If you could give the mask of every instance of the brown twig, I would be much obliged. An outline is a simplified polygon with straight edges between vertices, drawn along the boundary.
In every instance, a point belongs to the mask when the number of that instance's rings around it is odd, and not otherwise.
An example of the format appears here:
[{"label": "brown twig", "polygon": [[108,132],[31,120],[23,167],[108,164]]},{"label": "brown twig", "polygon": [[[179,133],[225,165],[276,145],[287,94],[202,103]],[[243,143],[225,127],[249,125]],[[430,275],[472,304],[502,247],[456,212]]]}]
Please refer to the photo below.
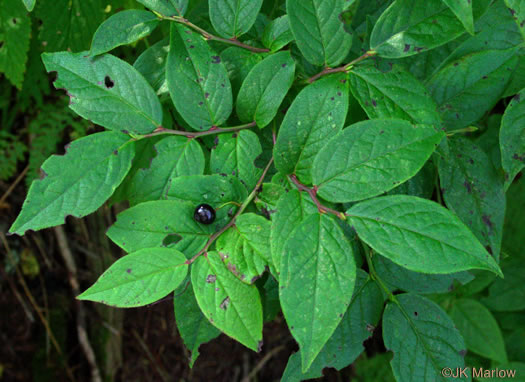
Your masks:
[{"label": "brown twig", "polygon": [[[85,313],[82,301],[76,299],[77,311],[77,334],[80,345],[91,369],[91,382],[102,382],[100,371],[97,364],[95,354],[89,340],[86,329]],[[77,277],[77,270],[74,258],[69,247],[65,233],[62,226],[56,226],[54,229],[61,255],[68,271],[68,277],[71,288],[75,297],[80,293],[80,289]]]},{"label": "brown twig", "polygon": [[160,19],[169,20],[186,26],[194,30],[203,36],[206,40],[217,41],[249,50],[258,53],[262,53],[269,52],[269,49],[263,48],[259,48],[248,45],[243,43],[239,41],[235,38],[228,39],[216,36],[210,33],[199,27],[183,17],[179,16],[165,16],[159,13],[154,12]]},{"label": "brown twig", "polygon": [[228,229],[234,225],[237,218],[246,208],[248,206],[258,193],[266,175],[269,169],[273,162],[273,156],[266,166],[254,189],[243,203],[229,222],[222,228],[211,236],[204,247],[193,257],[189,260],[188,260],[183,264],[192,264],[199,257],[207,252],[209,248],[220,235],[221,235]]},{"label": "brown twig", "polygon": [[155,369],[158,374],[163,381],[169,381],[168,373],[167,373],[165,369],[156,359],[151,352],[149,348],[145,342],[142,339],[135,329],[132,330],[134,336],[141,347],[146,354],[150,361],[155,367]]},{"label": "brown twig", "polygon": [[297,178],[295,174],[291,174],[289,178],[299,191],[303,191],[308,193],[308,194],[312,200],[316,205],[320,213],[330,213],[334,215],[343,220],[346,220],[346,214],[342,212],[333,209],[325,206],[318,200],[317,195],[317,186],[310,188],[301,183]]},{"label": "brown twig", "polygon": [[352,66],[372,56],[376,55],[376,51],[369,51],[359,57],[344,65],[336,68],[326,68],[319,73],[311,77],[307,80],[309,83],[313,83],[318,79],[325,75],[341,72],[346,72],[351,69]]},{"label": "brown twig", "polygon": [[273,349],[264,356],[251,371],[247,376],[243,378],[241,382],[248,382],[257,375],[257,374],[265,365],[270,359],[285,348],[285,346],[284,345],[280,345]]},{"label": "brown twig", "polygon": [[5,192],[0,199],[0,206],[1,206],[14,189],[23,178],[29,170],[29,166],[26,166],[26,167],[18,176]]},{"label": "brown twig", "polygon": [[257,126],[256,125],[256,122],[251,122],[251,123],[234,127],[221,128],[217,127],[213,127],[206,131],[194,132],[168,129],[161,127],[158,128],[151,133],[140,137],[139,139],[141,139],[159,135],[168,134],[175,135],[184,136],[188,138],[196,138],[210,135],[214,135],[218,134],[235,132]]}]

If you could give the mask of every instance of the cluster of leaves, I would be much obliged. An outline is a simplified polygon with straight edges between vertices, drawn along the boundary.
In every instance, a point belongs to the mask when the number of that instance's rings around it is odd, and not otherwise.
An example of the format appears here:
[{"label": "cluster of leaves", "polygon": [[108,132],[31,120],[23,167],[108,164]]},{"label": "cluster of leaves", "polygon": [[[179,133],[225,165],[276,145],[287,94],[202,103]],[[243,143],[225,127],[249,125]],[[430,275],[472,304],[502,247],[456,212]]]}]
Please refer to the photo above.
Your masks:
[{"label": "cluster of leaves", "polygon": [[[300,350],[290,358],[282,380],[302,380],[320,376],[324,367],[344,368],[363,352],[363,343],[380,324],[385,347],[394,353],[390,366],[397,382],[444,380],[441,369],[477,365],[524,370],[523,341],[515,347],[515,338],[523,338],[524,262],[519,236],[524,181],[512,183],[525,164],[524,4],[517,0],[428,1],[260,0],[138,0],[145,8],[127,9],[108,18],[95,31],[89,51],[45,53],[42,58],[47,70],[59,73],[54,86],[66,89],[73,112],[109,130],[72,141],[64,156],[52,156],[41,166],[42,177],[31,184],[23,209],[9,231],[18,234],[62,224],[66,216],[84,217],[108,201],[128,201],[131,207],[119,214],[106,235],[128,254],[117,261],[80,298],[119,307],[146,306],[174,292],[175,316],[180,333],[196,361],[199,345],[225,333],[254,351],[262,349],[262,326],[281,310]],[[147,37],[159,29],[166,32],[131,64],[107,52]],[[195,207],[204,202],[217,210],[214,224],[204,225],[193,219]],[[495,105],[506,107],[502,116],[495,111]],[[504,224],[511,234],[503,240]]]}]

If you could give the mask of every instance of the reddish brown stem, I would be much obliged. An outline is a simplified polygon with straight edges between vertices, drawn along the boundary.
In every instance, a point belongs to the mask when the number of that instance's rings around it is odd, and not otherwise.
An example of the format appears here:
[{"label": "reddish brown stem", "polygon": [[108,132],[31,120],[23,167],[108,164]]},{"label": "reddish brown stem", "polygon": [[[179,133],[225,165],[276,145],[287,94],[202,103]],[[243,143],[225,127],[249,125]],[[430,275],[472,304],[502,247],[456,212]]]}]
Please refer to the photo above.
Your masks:
[{"label": "reddish brown stem", "polygon": [[195,132],[176,130],[167,129],[162,127],[157,128],[154,132],[140,137],[140,139],[154,136],[166,134],[184,136],[188,138],[194,138],[225,133],[235,132],[257,126],[255,122],[252,122],[248,124],[235,127],[221,128],[215,126],[205,131]]},{"label": "reddish brown stem", "polygon": [[346,214],[342,212],[336,210],[325,206],[318,200],[317,195],[317,186],[310,188],[300,182],[297,178],[295,174],[291,174],[289,178],[299,191],[303,191],[308,193],[308,194],[312,200],[316,205],[320,213],[329,213],[334,215],[343,220],[346,220]]},{"label": "reddish brown stem", "polygon": [[377,53],[374,51],[368,51],[368,52],[346,64],[340,67],[334,68],[325,68],[324,70],[308,79],[309,84],[314,82],[323,76],[334,73],[343,72],[348,71],[351,67],[359,62],[364,60],[375,55]]},{"label": "reddish brown stem", "polygon": [[232,45],[258,53],[262,53],[269,52],[269,49],[263,48],[259,48],[248,45],[243,43],[239,41],[235,38],[228,39],[216,36],[210,33],[199,27],[183,17],[179,16],[165,16],[155,12],[159,18],[164,19],[170,20],[184,25],[194,30],[199,33],[207,40],[217,41],[231,45]]}]

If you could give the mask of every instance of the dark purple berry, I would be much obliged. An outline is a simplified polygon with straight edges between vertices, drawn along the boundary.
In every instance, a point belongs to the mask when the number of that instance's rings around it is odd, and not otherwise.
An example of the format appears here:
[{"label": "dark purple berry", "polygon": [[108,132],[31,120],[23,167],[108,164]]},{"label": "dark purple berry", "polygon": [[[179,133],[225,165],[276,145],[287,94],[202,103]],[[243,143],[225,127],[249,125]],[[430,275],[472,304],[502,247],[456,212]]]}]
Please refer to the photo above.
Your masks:
[{"label": "dark purple berry", "polygon": [[206,204],[202,204],[196,207],[194,214],[194,219],[198,222],[204,224],[212,224],[214,221],[216,216],[215,211],[210,205]]}]

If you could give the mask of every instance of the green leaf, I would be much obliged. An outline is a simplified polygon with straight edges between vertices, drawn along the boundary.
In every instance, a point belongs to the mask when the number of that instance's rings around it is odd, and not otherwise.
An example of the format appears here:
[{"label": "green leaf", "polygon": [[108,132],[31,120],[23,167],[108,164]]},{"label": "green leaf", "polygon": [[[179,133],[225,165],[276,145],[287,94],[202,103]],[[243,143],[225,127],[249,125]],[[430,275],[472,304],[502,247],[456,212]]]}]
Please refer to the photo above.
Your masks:
[{"label": "green leaf", "polygon": [[256,286],[243,283],[228,270],[226,266],[221,260],[217,252],[210,252],[198,258],[192,267],[191,276],[195,294],[199,306],[204,314],[210,321],[214,325],[226,334],[252,350],[257,351],[262,347],[262,329],[263,321],[261,300]]},{"label": "green leaf", "polygon": [[248,32],[254,24],[261,8],[263,0],[209,0],[209,13],[211,22],[214,28],[222,37],[229,38],[236,38]]},{"label": "green leaf", "polygon": [[285,246],[279,283],[280,298],[283,312],[290,330],[300,347],[303,372],[308,370],[341,321],[351,301],[356,277],[356,267],[352,248],[342,230],[332,216],[314,214],[304,219],[290,237]]},{"label": "green leaf", "polygon": [[262,56],[258,54],[249,51],[245,49],[233,46],[228,48],[221,52],[221,57],[226,67],[231,83],[232,89],[234,94],[237,94],[244,80],[253,67],[262,60]]},{"label": "green leaf", "polygon": [[127,63],[114,56],[107,54],[101,57],[93,58],[89,57],[87,52],[75,53],[60,52],[56,53],[43,53],[42,58],[48,72],[55,71],[59,74],[54,84],[56,88],[65,88],[71,100],[69,107],[82,117],[109,129],[127,133],[146,134],[151,132],[162,124],[162,109],[159,101],[153,90],[139,72]]},{"label": "green leaf", "polygon": [[436,181],[437,171],[432,161],[428,161],[419,172],[415,176],[386,193],[388,195],[400,195],[398,194],[416,196],[427,199],[431,199],[436,185]]},{"label": "green leaf", "polygon": [[142,202],[161,199],[166,199],[173,180],[180,176],[193,175],[200,175],[204,173],[205,161],[204,155],[201,147],[196,140],[180,136],[170,136],[164,138],[153,146],[157,155],[147,163],[147,167],[141,168],[128,180],[126,189],[124,191],[125,196],[132,206]]},{"label": "green leaf", "polygon": [[36,0],[22,0],[28,12],[29,10],[29,12],[33,11],[34,8],[36,3]]},{"label": "green leaf", "polygon": [[450,315],[456,327],[460,332],[466,343],[467,349],[482,356],[501,363],[508,362],[502,334],[497,322],[488,309],[477,301],[472,299],[460,299],[455,301],[450,311]]},{"label": "green leaf", "polygon": [[340,16],[344,9],[344,0],[286,0],[286,8],[288,13],[290,26],[298,46],[305,59],[314,65],[321,66],[332,67],[337,65],[343,61],[349,52],[352,42],[352,35],[345,30],[343,22],[340,20]]},{"label": "green leaf", "polygon": [[294,40],[293,34],[290,28],[289,19],[288,14],[280,17],[273,20],[267,25],[265,29],[262,38],[262,44],[272,52],[276,52]]},{"label": "green leaf", "polygon": [[491,271],[501,276],[501,271],[497,264],[468,228],[452,213],[435,202],[415,197],[397,195],[380,197],[359,203],[348,210],[349,222],[356,230],[360,238],[378,252],[399,265],[413,271],[431,274],[447,274],[472,269],[482,269]]},{"label": "green leaf", "polygon": [[188,7],[189,0],[136,0],[141,3],[146,7],[165,16],[184,16]]},{"label": "green leaf", "polygon": [[289,382],[321,377],[323,368],[333,368],[340,370],[354,361],[364,350],[363,342],[371,336],[381,316],[383,308],[383,299],[380,288],[368,276],[364,271],[358,269],[354,293],[351,302],[342,320],[307,372],[303,374],[301,370],[301,363],[300,352],[294,354],[290,357],[282,378],[281,382]]},{"label": "green leaf", "polygon": [[88,50],[94,33],[104,18],[104,8],[101,0],[92,0],[88,1],[82,0],[44,0],[39,3],[36,14],[42,21],[42,26],[40,32],[39,39],[45,47],[46,52],[68,51],[73,52],[78,52]]},{"label": "green leaf", "polygon": [[284,255],[285,244],[295,228],[308,216],[317,212],[317,208],[307,194],[302,193],[294,189],[282,195],[276,206],[276,211],[272,219],[272,223],[270,239],[272,261],[278,275],[281,269],[281,261]]},{"label": "green leaf", "polygon": [[236,176],[250,192],[253,189],[262,173],[262,169],[256,167],[255,162],[258,157],[262,154],[262,148],[257,135],[253,131],[243,130],[238,133],[228,134],[221,134],[215,141],[216,144],[212,150],[210,160],[210,169],[212,173],[219,174]]},{"label": "green leaf", "polygon": [[488,296],[480,300],[493,311],[497,311],[508,312],[525,310],[525,265],[522,258],[516,257],[511,257],[502,260],[501,267],[506,279],[496,279],[490,286],[488,290]]},{"label": "green leaf", "polygon": [[167,197],[170,199],[177,199],[183,201],[190,201],[196,204],[206,203],[216,208],[220,207],[220,204],[233,201],[241,204],[247,198],[247,191],[236,178],[231,176],[209,175],[192,175],[190,176],[180,176],[173,179],[167,191]]},{"label": "green leaf", "polygon": [[213,232],[216,225],[203,225],[196,222],[193,217],[196,204],[189,202],[183,202],[176,200],[163,200],[161,201],[152,201],[139,204],[124,211],[117,215],[117,221],[107,230],[107,236],[116,244],[127,252],[132,252],[146,248],[163,247],[170,246],[184,253],[187,257],[191,257],[202,249]]},{"label": "green leaf", "polygon": [[502,179],[494,167],[490,159],[480,148],[470,141],[464,138],[454,138],[448,140],[449,152],[447,156],[439,156],[438,165],[442,194],[448,208],[456,214],[472,231],[487,250],[497,261],[499,257],[503,230],[506,202]]},{"label": "green leaf", "polygon": [[4,73],[8,80],[20,90],[22,87],[28,54],[30,39],[31,25],[31,21],[23,4],[18,0],[2,0],[0,3],[0,73]]},{"label": "green leaf", "polygon": [[472,0],[442,0],[452,11],[461,22],[470,35],[474,35],[474,21],[472,5]]},{"label": "green leaf", "polygon": [[520,32],[525,40],[525,5],[522,0],[505,0],[505,3],[509,9],[511,14],[519,28]]},{"label": "green leaf", "polygon": [[111,16],[100,25],[94,35],[90,51],[91,55],[98,55],[109,51],[119,46],[133,43],[150,34],[156,28],[159,23],[159,19],[152,13],[147,11],[133,9],[135,10],[125,10],[117,13]]},{"label": "green leaf", "polygon": [[[441,373],[444,368],[449,368],[453,371],[464,367],[464,356],[466,350],[464,341],[452,321],[440,307],[432,301],[414,294],[396,295],[396,303],[390,302],[387,306],[383,315],[383,337],[386,348],[394,353],[391,365],[396,380],[406,382],[420,382],[447,381]],[[460,381],[459,377],[450,379]]]},{"label": "green leaf", "polygon": [[278,109],[291,86],[294,79],[295,65],[289,51],[272,54],[254,66],[243,82],[238,95],[236,108],[239,119],[243,122],[247,123],[255,121],[258,127],[262,128],[268,125],[274,118],[277,113]]},{"label": "green leaf", "polygon": [[263,183],[261,186],[262,190],[258,193],[254,201],[259,211],[266,217],[270,220],[272,215],[277,211],[276,207],[279,200],[284,194],[287,190],[282,186],[275,183]]},{"label": "green leaf", "polygon": [[174,290],[185,279],[189,266],[185,264],[186,258],[181,252],[170,248],[150,248],[131,253],[119,259],[106,270],[93,285],[80,295],[76,299],[93,301],[116,307],[136,307],[150,304],[166,296]]},{"label": "green leaf", "polygon": [[412,55],[435,48],[457,38],[464,33],[464,27],[454,14],[442,0],[428,0],[424,2],[414,2],[410,0],[396,0],[379,18],[373,29],[370,42],[371,49],[377,52],[379,56],[387,58],[398,58]]},{"label": "green leaf", "polygon": [[470,36],[459,44],[454,44],[454,50],[449,53],[448,57],[442,57],[438,66],[433,69],[435,73],[452,62],[470,54],[488,50],[505,50],[516,46],[522,43],[523,39],[508,9],[505,5],[503,1],[495,1],[490,7],[486,13],[476,21],[476,26],[477,32],[475,36]]},{"label": "green leaf", "polygon": [[191,127],[197,130],[207,130],[214,126],[219,126],[225,122],[231,113],[232,109],[232,98],[231,85],[227,75],[226,69],[219,55],[213,52],[202,36],[181,25],[172,24],[170,46],[166,70],[166,76],[169,90],[174,104],[178,112]]},{"label": "green leaf", "polygon": [[191,357],[189,367],[193,367],[195,361],[199,355],[199,349],[200,345],[206,343],[220,335],[220,331],[212,325],[209,322],[200,309],[197,302],[191,283],[188,280],[188,284],[182,292],[178,293],[175,290],[174,303],[174,310],[177,327],[180,335],[183,340],[185,345],[191,351]]},{"label": "green leaf", "polygon": [[415,123],[430,124],[440,128],[441,119],[437,111],[437,106],[422,83],[399,65],[394,65],[391,71],[383,72],[374,65],[355,66],[350,73],[350,80],[352,93],[366,112],[370,119],[383,118],[391,118],[404,119]]},{"label": "green leaf", "polygon": [[216,249],[229,270],[242,281],[249,284],[253,284],[262,274],[271,263],[270,236],[271,225],[270,221],[261,216],[251,213],[247,213],[239,216],[236,220],[235,225],[222,234],[217,241]]},{"label": "green leaf", "polygon": [[101,206],[111,195],[130,169],[134,154],[133,146],[129,143],[129,139],[126,135],[114,132],[103,132],[90,135],[72,142],[69,146],[64,156],[54,155],[47,159],[42,166],[42,178],[33,182],[29,190],[21,212],[11,227],[9,232],[22,235],[28,230],[35,230],[63,224],[66,216],[83,217],[93,212]]},{"label": "green leaf", "polygon": [[166,79],[166,63],[169,50],[169,39],[165,38],[145,50],[136,60],[133,65],[135,69],[139,71],[158,94],[163,94],[168,92],[168,89]]},{"label": "green leaf", "polygon": [[392,189],[415,175],[423,166],[445,134],[427,125],[415,125],[403,120],[375,120],[359,122],[348,127],[327,142],[315,158],[312,170],[313,183],[318,186],[318,192],[321,197],[331,202],[348,202],[361,200],[381,194]]},{"label": "green leaf", "polygon": [[495,105],[507,87],[508,82],[517,62],[515,55],[516,49],[512,48],[508,50],[487,50],[467,55],[452,62],[431,77],[427,85],[430,92],[438,104],[445,126],[449,130],[463,128],[476,121]]},{"label": "green leaf", "polygon": [[274,149],[275,166],[283,174],[295,173],[301,181],[309,184],[312,180],[311,169],[315,156],[327,140],[334,137],[343,127],[348,109],[348,83],[344,74],[340,74],[326,77],[304,88],[295,99],[287,112],[281,125]]},{"label": "green leaf", "polygon": [[500,144],[502,165],[506,173],[505,182],[506,191],[516,176],[525,166],[525,88],[512,99],[503,116],[500,132]]},{"label": "green leaf", "polygon": [[373,257],[374,266],[379,277],[388,285],[393,286],[393,289],[400,289],[404,291],[420,294],[441,293],[446,293],[454,290],[457,282],[465,284],[475,278],[467,272],[463,272],[448,274],[428,274],[411,271],[400,266],[383,256],[378,255]]}]

